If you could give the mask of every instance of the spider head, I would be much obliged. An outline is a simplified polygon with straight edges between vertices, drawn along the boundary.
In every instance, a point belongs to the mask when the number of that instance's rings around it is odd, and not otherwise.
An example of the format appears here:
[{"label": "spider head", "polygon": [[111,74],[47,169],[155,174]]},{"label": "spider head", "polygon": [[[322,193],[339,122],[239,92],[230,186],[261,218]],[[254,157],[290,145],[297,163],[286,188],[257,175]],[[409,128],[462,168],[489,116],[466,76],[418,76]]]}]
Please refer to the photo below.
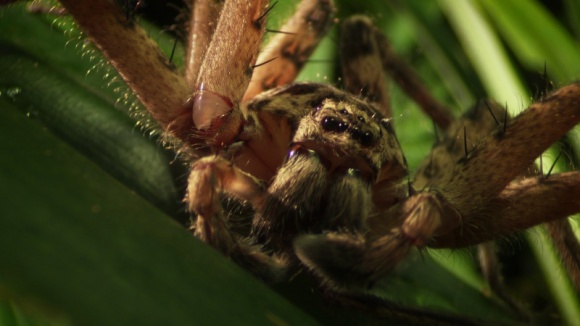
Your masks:
[{"label": "spider head", "polygon": [[395,167],[397,171],[406,170],[406,163],[390,121],[384,117],[374,105],[328,85],[307,83],[303,84],[298,83],[265,93],[256,103],[267,103],[260,109],[286,115],[294,131],[291,141],[294,149],[298,146],[316,152],[331,174],[357,170],[362,178],[371,183],[377,182],[377,178],[384,179],[384,168]]}]

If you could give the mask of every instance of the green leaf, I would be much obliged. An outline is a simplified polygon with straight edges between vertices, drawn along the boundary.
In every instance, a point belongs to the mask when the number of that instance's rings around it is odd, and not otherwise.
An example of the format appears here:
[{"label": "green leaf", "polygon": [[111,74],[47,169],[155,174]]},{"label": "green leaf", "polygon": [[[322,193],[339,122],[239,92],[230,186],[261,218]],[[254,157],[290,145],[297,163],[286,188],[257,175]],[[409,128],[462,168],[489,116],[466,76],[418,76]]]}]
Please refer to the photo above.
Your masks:
[{"label": "green leaf", "polygon": [[[1,137],[0,146],[5,154],[0,161],[3,172],[0,176],[3,213],[0,222],[1,290],[23,305],[38,303],[48,312],[76,324],[112,325],[141,324],[186,324],[193,320],[210,324],[242,320],[251,324],[315,322],[257,281],[192,237],[181,227],[77,152],[49,133],[39,124],[23,115],[6,100],[2,100],[0,127],[7,137]],[[227,315],[214,302],[230,302]]]}]

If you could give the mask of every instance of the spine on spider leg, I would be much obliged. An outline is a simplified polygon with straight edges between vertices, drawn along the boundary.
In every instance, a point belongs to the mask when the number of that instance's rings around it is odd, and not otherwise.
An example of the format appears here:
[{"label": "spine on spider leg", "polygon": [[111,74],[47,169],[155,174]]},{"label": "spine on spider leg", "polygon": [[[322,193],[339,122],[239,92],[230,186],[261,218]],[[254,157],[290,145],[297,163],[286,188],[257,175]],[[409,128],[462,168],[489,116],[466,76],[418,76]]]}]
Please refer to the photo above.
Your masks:
[{"label": "spine on spider leg", "polygon": [[[560,89],[544,99],[531,105],[528,109],[509,121],[506,126],[498,128],[496,132],[470,152],[467,158],[458,162],[453,173],[448,180],[443,181],[437,186],[445,195],[446,199],[464,215],[469,216],[472,211],[480,209],[490,200],[496,197],[508,184],[529,167],[538,156],[580,121],[580,83],[569,85]],[[469,193],[471,189],[477,189],[479,195],[469,200],[465,200],[465,194]]]},{"label": "spine on spider leg", "polygon": [[525,111],[501,126],[491,135],[469,152],[467,156],[456,163],[452,174],[436,183],[435,187],[442,195],[450,206],[454,207],[465,219],[461,227],[446,236],[438,237],[432,245],[438,247],[459,247],[480,243],[501,236],[506,236],[542,223],[564,218],[580,211],[580,172],[569,172],[554,175],[514,179],[521,175],[543,151],[560,138],[580,121],[580,84],[576,83],[561,88],[542,100],[533,104]]},{"label": "spine on spider leg", "polygon": [[214,124],[223,124],[222,117],[226,117],[227,130],[222,130],[218,133],[219,139],[212,141],[217,143],[227,142],[234,138],[237,133],[242,120],[239,104],[248,85],[251,75],[251,68],[255,61],[265,28],[266,6],[269,2],[265,0],[254,1],[248,0],[241,0],[237,1],[226,1],[219,19],[213,36],[199,70],[199,74],[196,79],[196,89],[193,89],[192,108],[192,116],[195,127],[200,130],[215,129],[221,127]]},{"label": "spine on spider leg", "polygon": [[253,98],[258,94],[266,90],[291,83],[297,76],[303,66],[329,28],[335,11],[332,0],[302,0],[298,5],[294,14],[283,26],[279,31],[270,31],[277,33],[268,43],[257,59],[257,65],[254,70],[250,84],[244,96],[243,101],[247,101]]},{"label": "spine on spider leg", "polygon": [[437,140],[428,156],[417,169],[413,183],[414,187],[418,189],[424,189],[440,183],[444,180],[450,179],[454,171],[451,167],[455,166],[459,162],[466,160],[469,156],[470,149],[479,144],[497,129],[503,130],[505,123],[499,121],[499,117],[503,117],[504,122],[508,120],[506,109],[493,101],[485,100],[478,103],[450,125],[441,138]]},{"label": "spine on spider leg", "polygon": [[155,43],[147,36],[146,32],[127,18],[125,13],[111,1],[105,0],[80,1],[70,0],[62,0],[61,3],[74,18],[80,27],[103,53],[131,88],[156,121],[165,129],[169,129],[179,115],[179,109],[187,101],[189,94],[186,82],[173,68]]}]

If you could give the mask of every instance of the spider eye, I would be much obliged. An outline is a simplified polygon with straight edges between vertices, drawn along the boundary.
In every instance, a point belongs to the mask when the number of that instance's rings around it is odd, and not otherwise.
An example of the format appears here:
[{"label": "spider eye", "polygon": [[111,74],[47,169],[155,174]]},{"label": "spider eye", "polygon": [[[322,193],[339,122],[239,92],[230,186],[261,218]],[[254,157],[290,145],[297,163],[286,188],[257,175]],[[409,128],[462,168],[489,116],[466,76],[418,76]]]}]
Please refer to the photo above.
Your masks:
[{"label": "spider eye", "polygon": [[369,132],[364,132],[362,135],[360,140],[362,145],[365,146],[370,146],[374,142],[374,138],[372,134]]},{"label": "spider eye", "polygon": [[339,121],[337,131],[339,132],[343,132],[347,130],[349,126],[349,124],[348,123],[343,121]]},{"label": "spider eye", "polygon": [[333,131],[337,129],[338,127],[338,120],[332,117],[324,117],[321,124],[324,130],[329,131]]},{"label": "spider eye", "polygon": [[339,132],[343,132],[347,130],[349,126],[347,122],[339,120],[333,117],[325,117],[324,119],[323,117],[321,124],[324,130],[326,131]]},{"label": "spider eye", "polygon": [[373,136],[370,132],[366,131],[362,131],[358,128],[354,128],[351,132],[353,139],[357,140],[362,146],[368,146],[372,145],[374,141],[374,137]]}]

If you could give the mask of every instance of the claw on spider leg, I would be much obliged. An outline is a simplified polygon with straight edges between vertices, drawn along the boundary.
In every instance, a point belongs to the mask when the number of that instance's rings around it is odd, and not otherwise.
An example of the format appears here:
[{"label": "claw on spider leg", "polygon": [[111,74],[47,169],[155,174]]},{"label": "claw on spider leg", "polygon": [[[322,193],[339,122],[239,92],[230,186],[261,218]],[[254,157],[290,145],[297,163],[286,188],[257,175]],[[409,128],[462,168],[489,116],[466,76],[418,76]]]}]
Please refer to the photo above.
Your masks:
[{"label": "claw on spider leg", "polygon": [[232,144],[243,126],[243,117],[241,111],[236,108],[230,99],[217,93],[204,89],[202,85],[192,98],[188,99],[181,107],[180,111],[181,113],[168,128],[169,131],[180,138],[196,146],[208,147],[212,149],[214,153]]}]

